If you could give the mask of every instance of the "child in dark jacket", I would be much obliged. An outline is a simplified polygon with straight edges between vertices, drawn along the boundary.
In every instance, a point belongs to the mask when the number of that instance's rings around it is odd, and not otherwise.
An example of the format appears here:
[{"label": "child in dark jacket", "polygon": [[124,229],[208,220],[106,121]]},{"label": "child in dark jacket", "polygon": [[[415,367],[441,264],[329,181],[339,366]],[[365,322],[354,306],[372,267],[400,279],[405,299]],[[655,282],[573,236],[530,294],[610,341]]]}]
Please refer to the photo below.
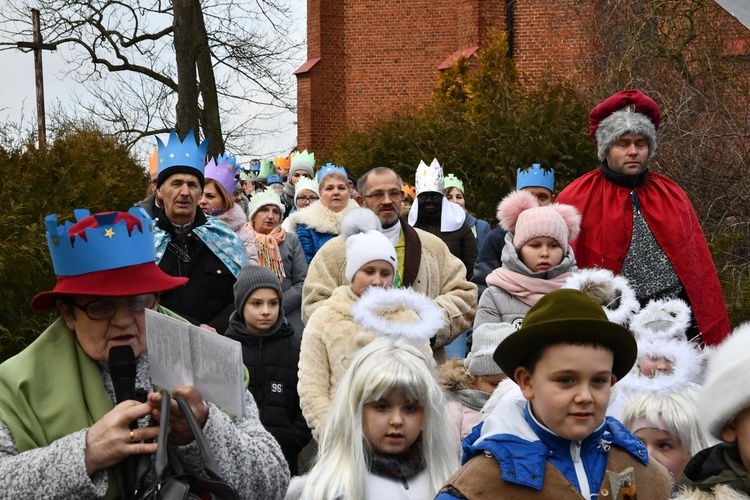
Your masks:
[{"label": "child in dark jacket", "polygon": [[450,478],[437,498],[441,500],[497,498],[510,499],[553,498],[560,500],[577,498],[594,499],[613,498],[667,499],[670,495],[670,482],[665,468],[649,458],[645,445],[618,421],[605,415],[612,385],[627,373],[636,361],[637,347],[635,340],[626,328],[608,321],[602,306],[581,291],[562,289],[545,294],[528,312],[520,329],[503,340],[495,351],[494,360],[518,385],[523,397],[503,398],[485,421],[464,440],[464,466]]},{"label": "child in dark jacket", "polygon": [[226,336],[240,342],[243,350],[243,361],[248,370],[250,378],[249,389],[257,403],[261,422],[279,443],[289,466],[292,475],[298,475],[297,455],[310,440],[312,436],[301,411],[297,389],[298,379],[297,375],[301,338],[286,320],[281,306],[282,292],[280,280],[274,272],[262,266],[249,265],[242,268],[234,285],[234,296],[236,310],[232,313]]}]

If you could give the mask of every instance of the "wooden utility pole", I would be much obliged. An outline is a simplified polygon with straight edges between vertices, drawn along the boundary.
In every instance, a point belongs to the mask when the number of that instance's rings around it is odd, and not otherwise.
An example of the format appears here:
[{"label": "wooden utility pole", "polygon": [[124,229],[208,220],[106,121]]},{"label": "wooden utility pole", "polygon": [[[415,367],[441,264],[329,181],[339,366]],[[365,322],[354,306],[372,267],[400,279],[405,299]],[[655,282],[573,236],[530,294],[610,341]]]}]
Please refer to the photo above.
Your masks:
[{"label": "wooden utility pole", "polygon": [[36,91],[39,146],[40,149],[46,149],[46,126],[44,96],[42,59],[42,50],[56,50],[56,44],[46,44],[42,42],[42,37],[40,25],[40,14],[38,9],[32,9],[33,33],[33,42],[17,42],[17,47],[22,48],[30,49],[34,51],[35,71]]}]

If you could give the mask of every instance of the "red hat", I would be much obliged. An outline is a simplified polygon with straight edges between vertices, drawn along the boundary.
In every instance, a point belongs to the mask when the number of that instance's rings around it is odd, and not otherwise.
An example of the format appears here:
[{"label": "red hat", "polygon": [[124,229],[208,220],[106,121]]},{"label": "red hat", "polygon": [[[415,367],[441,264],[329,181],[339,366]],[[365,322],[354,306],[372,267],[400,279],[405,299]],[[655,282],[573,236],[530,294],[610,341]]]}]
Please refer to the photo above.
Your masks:
[{"label": "red hat", "polygon": [[653,100],[638,90],[626,90],[613,95],[595,107],[591,112],[589,118],[590,134],[597,142],[597,157],[604,162],[608,151],[611,147],[622,135],[633,134],[646,137],[649,143],[649,158],[655,154],[657,145],[657,131],[661,118],[659,108]]},{"label": "red hat", "polygon": [[57,299],[69,295],[83,295],[120,297],[164,292],[186,284],[188,278],[178,278],[167,275],[156,265],[152,220],[142,209],[135,207],[128,212],[109,212],[92,215],[86,210],[75,210],[78,223],[57,226],[57,215],[46,216],[47,238],[57,279],[55,289],[37,294],[31,301],[32,309],[39,311],[52,307]]},{"label": "red hat", "polygon": [[657,131],[660,125],[661,117],[660,111],[655,101],[638,90],[631,89],[616,93],[603,101],[592,109],[589,116],[589,132],[591,137],[595,137],[595,134],[600,122],[615,112],[623,109],[629,106],[633,106],[632,111],[646,115],[653,124]]}]

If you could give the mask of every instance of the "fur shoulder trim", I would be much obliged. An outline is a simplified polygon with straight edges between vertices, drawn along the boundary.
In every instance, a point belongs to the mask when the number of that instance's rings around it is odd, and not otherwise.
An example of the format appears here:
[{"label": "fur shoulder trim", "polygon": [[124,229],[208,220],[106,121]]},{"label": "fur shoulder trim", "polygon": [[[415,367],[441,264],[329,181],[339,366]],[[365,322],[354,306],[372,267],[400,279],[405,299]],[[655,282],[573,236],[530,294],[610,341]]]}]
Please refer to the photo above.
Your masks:
[{"label": "fur shoulder trim", "polygon": [[218,217],[218,218],[224,222],[228,225],[236,232],[247,222],[247,218],[244,212],[239,204],[235,204],[232,209],[227,211]]},{"label": "fur shoulder trim", "polygon": [[526,191],[521,190],[514,191],[509,194],[499,203],[496,216],[503,228],[512,233],[515,233],[516,223],[520,214],[525,210],[539,206],[537,199]]},{"label": "fur shoulder trim", "polygon": [[720,484],[712,487],[710,491],[703,491],[696,489],[687,489],[681,488],[678,494],[675,498],[679,500],[746,500],[750,499],[750,496],[729,486]]},{"label": "fur shoulder trim", "polygon": [[300,213],[296,220],[297,224],[301,223],[318,232],[339,235],[341,221],[348,212],[359,207],[355,200],[350,199],[347,205],[341,212],[334,212],[317,201],[305,209],[294,213]]},{"label": "fur shoulder trim", "polygon": [[388,289],[377,287],[370,287],[351,308],[352,317],[364,330],[372,331],[375,335],[396,340],[400,338],[405,339],[417,344],[426,342],[445,326],[445,314],[435,303],[432,299],[410,288],[396,289]]},{"label": "fur shoulder trim", "polygon": [[621,325],[626,326],[634,314],[639,311],[640,305],[633,290],[625,277],[613,274],[610,270],[596,268],[578,269],[572,273],[562,287],[579,290],[585,293],[601,304],[610,321]]},{"label": "fur shoulder trim", "polygon": [[462,360],[451,359],[439,366],[437,374],[437,380],[446,391],[455,394],[462,390],[467,390],[474,389],[469,372],[464,366]]},{"label": "fur shoulder trim", "polygon": [[341,226],[340,233],[344,239],[355,234],[364,233],[371,230],[381,231],[382,227],[380,221],[377,216],[372,210],[365,208],[355,208],[348,212],[341,221]]}]

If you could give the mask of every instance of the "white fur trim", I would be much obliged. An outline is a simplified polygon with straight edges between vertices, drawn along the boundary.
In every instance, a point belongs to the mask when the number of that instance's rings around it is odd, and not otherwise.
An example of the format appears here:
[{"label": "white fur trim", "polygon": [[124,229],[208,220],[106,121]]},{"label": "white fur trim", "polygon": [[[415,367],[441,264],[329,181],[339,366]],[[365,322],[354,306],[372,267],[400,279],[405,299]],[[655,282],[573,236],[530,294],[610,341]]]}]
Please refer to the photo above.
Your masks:
[{"label": "white fur trim", "polygon": [[[613,274],[610,270],[595,268],[575,270],[566,281],[562,288],[576,289],[587,293],[594,288],[602,291],[606,288],[611,288],[612,292],[607,304],[601,304],[610,321],[626,327],[634,314],[639,310],[640,306],[634,291],[625,277]],[[616,308],[612,308],[615,303],[620,306]]]},{"label": "white fur trim", "polygon": [[[371,286],[351,308],[352,318],[364,329],[372,332],[377,336],[395,339],[402,338],[417,343],[426,342],[445,326],[445,314],[435,302],[424,294],[417,292],[410,288],[396,289],[387,289]],[[416,312],[417,320],[412,322],[393,321],[389,316],[404,310]]]},{"label": "white fur trim", "polygon": [[303,210],[295,211],[292,215],[296,224],[304,224],[318,232],[338,235],[340,232],[341,221],[348,212],[359,207],[355,200],[349,199],[347,206],[340,212],[334,212],[322,204],[320,200],[312,204]]},{"label": "white fur trim", "polygon": [[646,356],[659,357],[665,357],[673,363],[673,374],[660,374],[654,377],[648,377],[640,375],[637,361],[629,374],[616,384],[617,389],[626,400],[640,393],[651,393],[664,394],[689,388],[699,390],[704,365],[701,351],[698,346],[685,340],[680,341],[668,339],[653,335],[647,335],[637,339],[638,347],[638,360]]},{"label": "white fur trim", "polygon": [[637,339],[642,335],[651,334],[657,335],[663,338],[673,338],[679,340],[685,339],[687,329],[690,325],[691,311],[687,303],[680,299],[659,299],[651,301],[639,312],[633,316],[630,327]]}]

